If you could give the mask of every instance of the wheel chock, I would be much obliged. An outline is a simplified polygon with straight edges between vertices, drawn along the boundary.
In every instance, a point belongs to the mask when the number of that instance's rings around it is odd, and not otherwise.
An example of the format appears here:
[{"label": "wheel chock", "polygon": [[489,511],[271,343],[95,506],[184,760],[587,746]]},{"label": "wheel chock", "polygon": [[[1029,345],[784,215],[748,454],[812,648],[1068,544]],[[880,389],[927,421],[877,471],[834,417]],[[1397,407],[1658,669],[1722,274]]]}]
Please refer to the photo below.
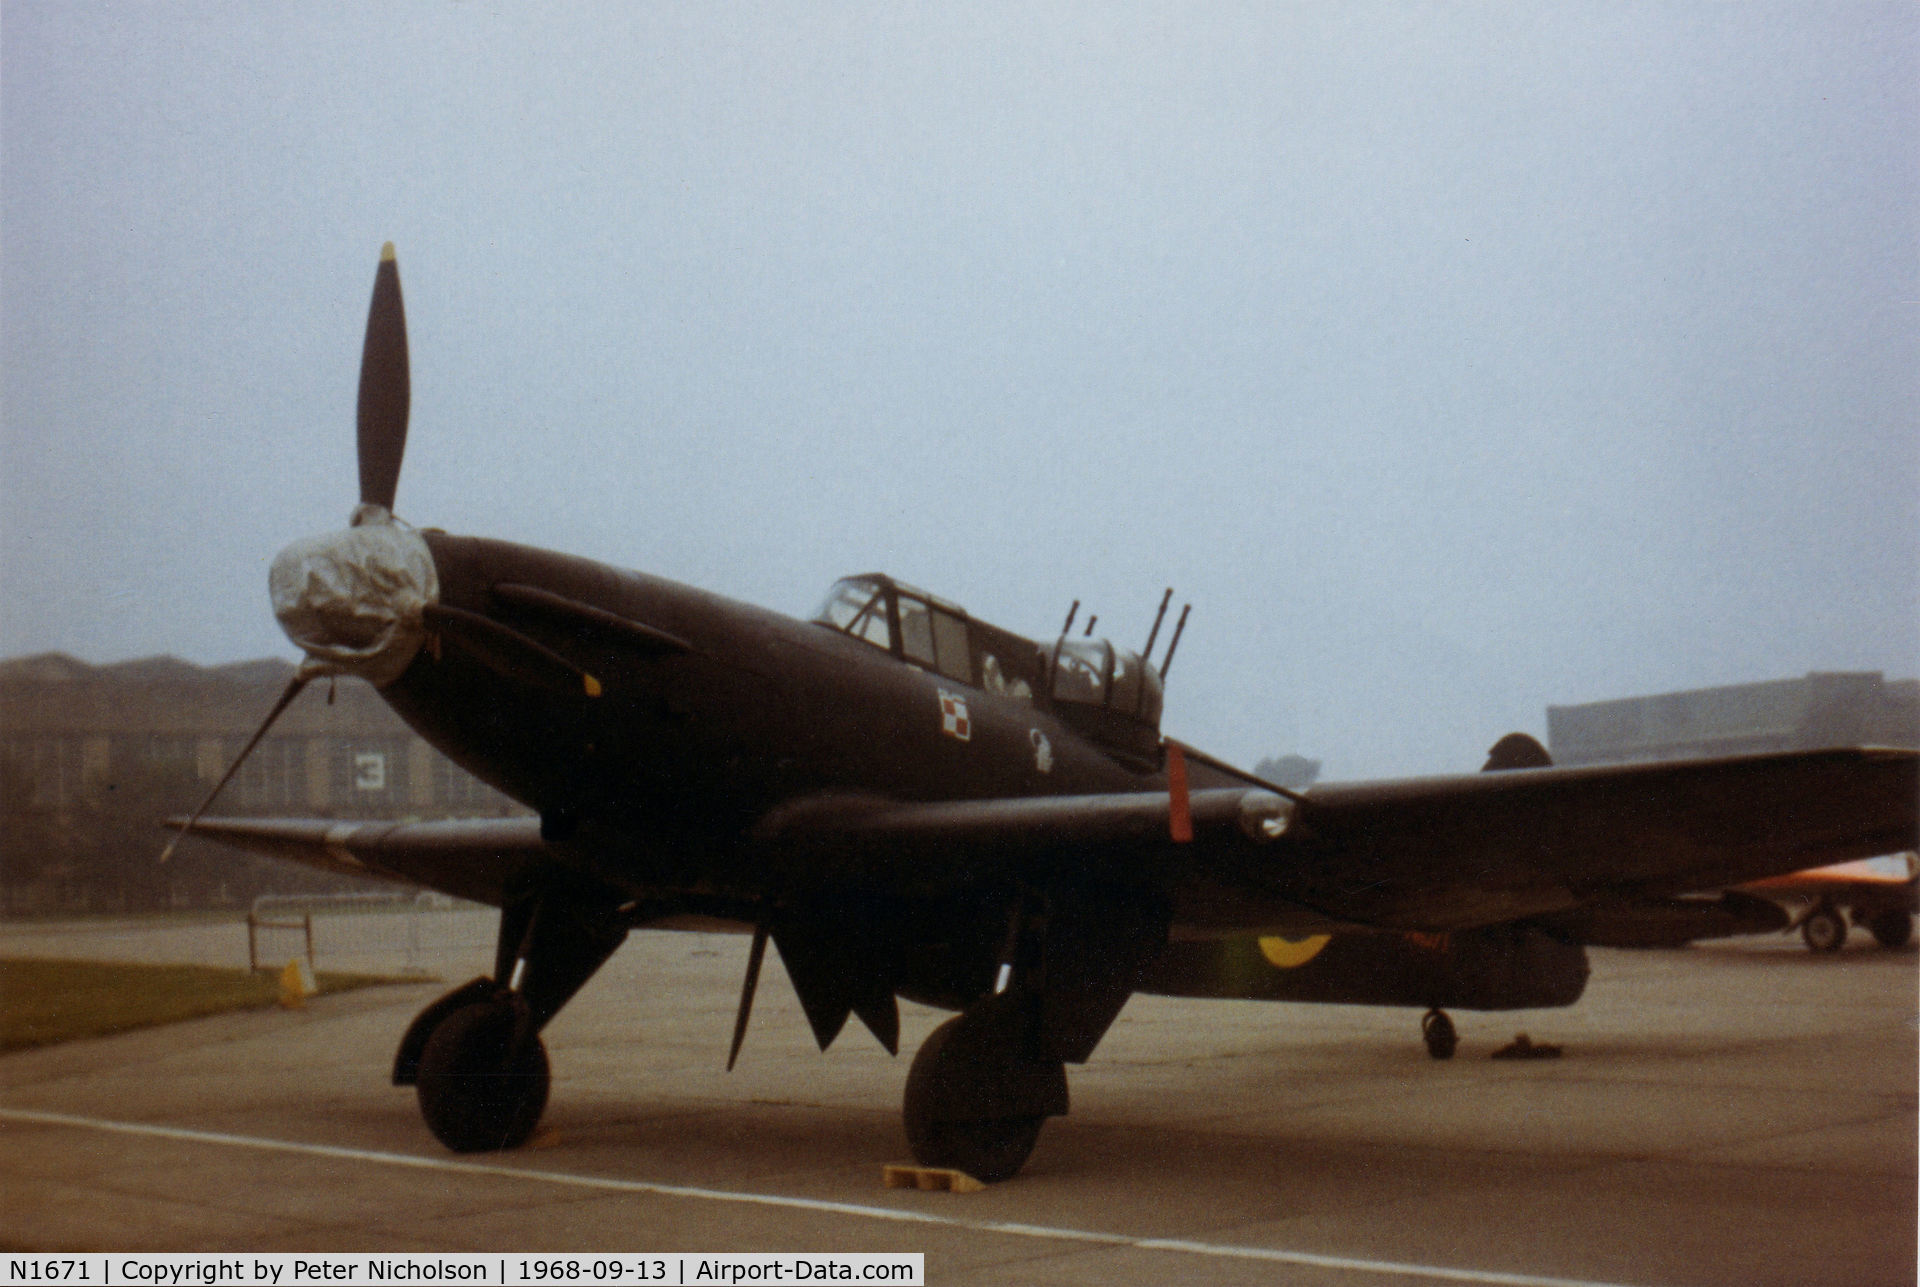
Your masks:
[{"label": "wheel chock", "polygon": [[1492,1052],[1490,1057],[1494,1059],[1516,1060],[1523,1059],[1548,1059],[1561,1057],[1563,1053],[1562,1046],[1544,1043],[1534,1044],[1525,1032],[1517,1034],[1513,1042]]},{"label": "wheel chock", "polygon": [[911,1188],[928,1191],[948,1191],[956,1193],[970,1193],[983,1191],[989,1186],[965,1173],[952,1169],[890,1164],[883,1166],[883,1182],[887,1188]]}]

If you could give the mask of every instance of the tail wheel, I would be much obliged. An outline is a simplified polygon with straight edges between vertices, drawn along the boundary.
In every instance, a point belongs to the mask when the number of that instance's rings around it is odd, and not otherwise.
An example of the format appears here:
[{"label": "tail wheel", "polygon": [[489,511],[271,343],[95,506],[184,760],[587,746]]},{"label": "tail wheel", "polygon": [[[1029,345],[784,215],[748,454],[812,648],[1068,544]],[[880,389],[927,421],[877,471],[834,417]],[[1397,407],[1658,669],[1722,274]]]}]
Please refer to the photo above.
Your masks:
[{"label": "tail wheel", "polygon": [[1442,1010],[1435,1008],[1428,1011],[1422,1021],[1422,1035],[1430,1057],[1436,1060],[1446,1060],[1452,1058],[1458,1043],[1458,1034],[1449,1016]]},{"label": "tail wheel", "polygon": [[1844,946],[1847,936],[1847,926],[1844,918],[1838,909],[1824,903],[1817,907],[1802,921],[1800,929],[1804,942],[1810,951],[1823,954],[1837,952]]},{"label": "tail wheel", "polygon": [[422,1115],[435,1137],[455,1152],[480,1152],[518,1147],[530,1136],[547,1103],[551,1074],[544,1045],[536,1034],[515,1040],[520,1021],[514,1005],[489,1001],[457,1009],[434,1028],[421,1056],[417,1077],[417,1095]]}]

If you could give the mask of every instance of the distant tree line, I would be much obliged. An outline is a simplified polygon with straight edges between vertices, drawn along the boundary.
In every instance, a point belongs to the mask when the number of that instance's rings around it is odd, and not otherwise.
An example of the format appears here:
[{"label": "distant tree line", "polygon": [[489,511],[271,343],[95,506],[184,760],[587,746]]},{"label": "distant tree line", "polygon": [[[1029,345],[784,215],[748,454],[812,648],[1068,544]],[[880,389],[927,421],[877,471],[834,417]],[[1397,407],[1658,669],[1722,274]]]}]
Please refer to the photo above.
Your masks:
[{"label": "distant tree line", "polygon": [[1255,765],[1254,772],[1257,776],[1276,785],[1295,789],[1307,787],[1318,778],[1322,765],[1320,760],[1308,758],[1292,753],[1265,758]]}]

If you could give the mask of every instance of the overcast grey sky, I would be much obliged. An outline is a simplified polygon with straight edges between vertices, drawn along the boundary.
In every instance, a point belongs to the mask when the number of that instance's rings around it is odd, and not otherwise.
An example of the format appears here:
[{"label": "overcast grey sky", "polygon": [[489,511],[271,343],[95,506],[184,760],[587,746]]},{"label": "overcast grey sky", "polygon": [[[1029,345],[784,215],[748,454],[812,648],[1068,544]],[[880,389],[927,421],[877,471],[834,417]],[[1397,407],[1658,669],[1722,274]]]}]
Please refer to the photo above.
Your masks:
[{"label": "overcast grey sky", "polygon": [[398,243],[412,339],[414,416],[397,510],[414,523],[553,546],[803,614],[839,573],[885,568],[1013,629],[1050,636],[1075,597],[1136,648],[1166,584],[1197,605],[1171,676],[1167,730],[1242,761],[1298,749],[1340,777],[1473,769],[1499,733],[1543,730],[1545,705],[1842,669],[1920,672],[1920,16],[1914,4],[1138,5],[122,4],[0,3],[0,302],[4,309],[0,655],[60,649],[97,662],[167,651],[202,663],[292,652],[268,611],[265,568],[280,545],[343,524],[355,498],[353,407],[361,330],[380,243]]}]

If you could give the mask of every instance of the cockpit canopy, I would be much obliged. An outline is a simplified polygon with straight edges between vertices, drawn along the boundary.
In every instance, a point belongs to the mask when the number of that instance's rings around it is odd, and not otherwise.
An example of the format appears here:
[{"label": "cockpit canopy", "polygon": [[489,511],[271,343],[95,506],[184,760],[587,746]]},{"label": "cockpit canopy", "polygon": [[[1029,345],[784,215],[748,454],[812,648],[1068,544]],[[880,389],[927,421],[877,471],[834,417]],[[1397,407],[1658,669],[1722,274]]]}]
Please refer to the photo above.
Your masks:
[{"label": "cockpit canopy", "polygon": [[1135,652],[1116,647],[1103,638],[1062,639],[1054,649],[1051,695],[1054,701],[1098,707],[1157,728],[1162,711],[1164,691],[1160,676]]},{"label": "cockpit canopy", "polygon": [[1003,673],[1005,664],[975,641],[972,624],[963,609],[879,574],[845,578],[836,583],[812,619],[876,646],[917,665],[963,683],[981,685],[978,677],[990,662],[995,673]]},{"label": "cockpit canopy", "polygon": [[834,585],[812,619],[943,677],[1046,707],[1102,744],[1136,759],[1157,756],[1164,691],[1160,677],[1138,654],[1099,638],[1063,638],[1045,649],[1022,637],[974,619],[956,605],[877,573],[845,578]]}]

